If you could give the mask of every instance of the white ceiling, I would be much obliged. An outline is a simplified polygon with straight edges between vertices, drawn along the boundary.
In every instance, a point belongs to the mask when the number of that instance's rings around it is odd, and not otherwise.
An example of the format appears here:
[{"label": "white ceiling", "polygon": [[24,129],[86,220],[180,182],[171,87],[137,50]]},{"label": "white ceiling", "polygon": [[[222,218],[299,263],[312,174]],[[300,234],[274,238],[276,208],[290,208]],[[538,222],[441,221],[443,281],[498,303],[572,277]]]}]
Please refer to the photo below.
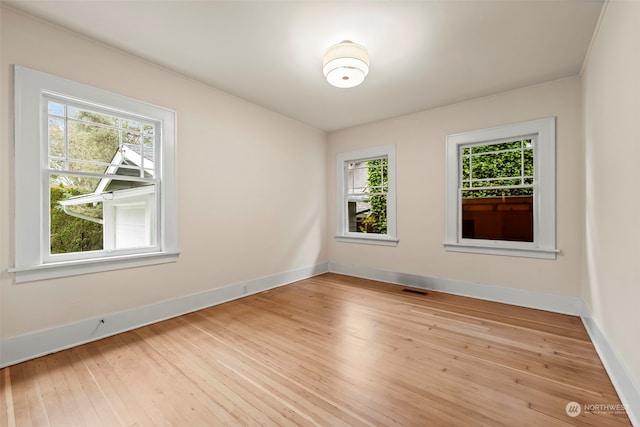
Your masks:
[{"label": "white ceiling", "polygon": [[[354,2],[282,1],[47,1],[19,0],[3,2],[12,6],[163,66],[264,107],[328,131],[432,108],[507,90],[579,74],[602,7],[603,1],[568,0],[434,1],[358,1]],[[350,89],[337,89],[327,83],[320,69],[325,48],[346,39],[365,45],[370,52],[371,70],[363,85]]]}]

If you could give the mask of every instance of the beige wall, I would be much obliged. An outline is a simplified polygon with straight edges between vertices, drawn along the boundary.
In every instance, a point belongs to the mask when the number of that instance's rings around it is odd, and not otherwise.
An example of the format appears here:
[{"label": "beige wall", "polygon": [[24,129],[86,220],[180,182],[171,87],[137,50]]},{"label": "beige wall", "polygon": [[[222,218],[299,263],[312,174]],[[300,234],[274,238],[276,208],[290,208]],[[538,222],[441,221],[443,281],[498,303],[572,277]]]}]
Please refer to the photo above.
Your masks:
[{"label": "beige wall", "polygon": [[[0,338],[6,338],[87,318],[207,290],[218,287],[326,262],[325,197],[326,169],[326,135],[322,132],[185,78],[133,57],[2,7],[1,37],[0,230]],[[13,266],[14,231],[13,182],[12,64],[19,64],[172,109],[178,113],[178,180],[180,260],[176,263],[16,285],[7,269]]]},{"label": "beige wall", "polygon": [[[359,265],[385,270],[480,283],[578,297],[581,262],[582,208],[583,199],[580,97],[580,82],[577,77],[513,91],[445,107],[335,132],[329,135],[328,164],[328,201],[329,208],[328,235],[329,261],[334,263]],[[445,232],[445,139],[446,135],[557,115],[557,244],[561,252],[556,260],[546,260],[447,252],[442,245]],[[397,148],[398,247],[387,247],[336,242],[333,237],[336,231],[335,216],[335,153],[395,143]]]},{"label": "beige wall", "polygon": [[584,124],[586,169],[586,275],[582,296],[590,307],[594,318],[609,341],[630,370],[637,384],[640,384],[640,243],[640,134],[637,127],[640,123],[640,2],[622,1],[611,1],[606,7],[583,74]]}]

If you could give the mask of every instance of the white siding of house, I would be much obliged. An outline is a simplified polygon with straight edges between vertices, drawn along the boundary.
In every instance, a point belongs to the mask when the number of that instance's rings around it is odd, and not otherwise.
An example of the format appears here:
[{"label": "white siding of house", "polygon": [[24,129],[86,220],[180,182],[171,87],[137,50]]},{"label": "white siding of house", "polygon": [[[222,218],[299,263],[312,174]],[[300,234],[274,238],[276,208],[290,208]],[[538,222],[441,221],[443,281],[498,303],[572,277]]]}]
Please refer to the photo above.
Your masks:
[{"label": "white siding of house", "polygon": [[147,224],[147,208],[144,203],[136,203],[127,205],[115,206],[115,225],[114,229],[115,237],[115,248],[127,248],[145,246],[149,246],[149,228]]}]

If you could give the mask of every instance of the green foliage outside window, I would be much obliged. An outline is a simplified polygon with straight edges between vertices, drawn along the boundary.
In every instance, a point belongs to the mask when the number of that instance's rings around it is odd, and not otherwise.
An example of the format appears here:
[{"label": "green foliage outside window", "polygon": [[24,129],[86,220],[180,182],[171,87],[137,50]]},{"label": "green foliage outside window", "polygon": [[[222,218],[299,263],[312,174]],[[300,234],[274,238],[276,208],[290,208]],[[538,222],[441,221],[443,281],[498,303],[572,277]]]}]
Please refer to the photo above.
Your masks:
[{"label": "green foliage outside window", "polygon": [[[68,140],[65,149],[65,118],[54,115],[49,116],[49,134],[50,168],[61,170],[61,174],[52,174],[50,181],[50,254],[57,254],[103,250],[103,228],[102,224],[67,214],[59,202],[75,196],[92,193],[100,182],[99,178],[64,173],[75,171],[101,173],[105,171],[105,165],[86,163],[91,162],[109,163],[119,147],[119,131],[99,125],[113,126],[117,125],[116,118],[110,116],[87,111],[68,106],[66,131]],[[72,206],[68,209],[86,216],[101,219],[102,215],[102,203]],[[50,112],[64,116],[64,110],[61,104],[49,103]],[[69,160],[67,168],[64,164],[64,157],[81,161]]]},{"label": "green foliage outside window", "polygon": [[[83,252],[103,249],[103,228],[102,224],[79,218],[66,214],[63,207],[58,202],[84,193],[76,188],[65,188],[61,186],[55,187],[51,186],[50,191],[51,253],[55,254],[77,252]],[[96,206],[78,207],[74,206],[73,210],[91,217],[100,218],[102,211],[101,203]]]},{"label": "green foliage outside window", "polygon": [[[98,113],[50,101],[49,106],[48,133],[50,164],[51,169],[61,171],[50,176],[50,228],[51,254],[83,252],[103,249],[103,225],[92,221],[67,214],[58,202],[80,195],[93,193],[100,182],[100,178],[74,174],[74,172],[105,173],[107,166],[113,159],[121,144],[143,144],[148,147],[152,147],[154,129],[152,125]],[[68,209],[85,216],[102,220],[102,203],[74,205]],[[135,175],[139,174],[137,170],[130,170]]]},{"label": "green foliage outside window", "polygon": [[360,231],[365,232],[383,234],[387,234],[387,204],[388,178],[388,160],[385,158],[373,160],[367,162],[368,170],[367,184],[370,190],[371,195],[369,200],[371,207],[371,211],[367,218],[363,221],[365,225]]},{"label": "green foliage outside window", "polygon": [[[480,198],[512,196],[533,196],[533,188],[499,188],[493,189],[485,187],[528,186],[533,186],[534,164],[534,154],[530,139],[494,144],[467,147],[461,148],[462,178],[462,198]],[[479,187],[485,188],[481,190],[470,190]]]}]

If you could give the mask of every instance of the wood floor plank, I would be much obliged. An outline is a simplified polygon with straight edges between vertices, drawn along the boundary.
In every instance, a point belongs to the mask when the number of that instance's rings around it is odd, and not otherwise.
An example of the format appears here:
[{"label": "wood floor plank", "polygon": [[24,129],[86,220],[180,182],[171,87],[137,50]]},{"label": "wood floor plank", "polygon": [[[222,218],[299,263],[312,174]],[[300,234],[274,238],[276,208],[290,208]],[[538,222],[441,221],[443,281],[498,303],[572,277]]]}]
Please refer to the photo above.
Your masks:
[{"label": "wood floor plank", "polygon": [[567,415],[564,408],[570,400],[585,404],[621,404],[579,318],[430,291],[425,295],[404,292],[402,286],[333,274],[326,274],[3,369],[0,373],[0,426],[113,426],[196,425],[255,426],[423,426],[630,426],[625,414],[593,414],[585,412],[574,418]]},{"label": "wood floor plank", "polygon": [[15,425],[15,418],[13,398],[13,392],[11,384],[11,380],[9,370],[5,370],[0,377],[0,389],[3,393],[3,399],[0,399],[0,425],[4,425],[14,427]]},{"label": "wood floor plank", "polygon": [[[386,415],[379,413],[376,408],[362,408],[357,400],[349,400],[350,394],[345,392],[353,386],[346,378],[336,377],[329,382],[330,368],[318,353],[305,353],[305,350],[295,345],[290,346],[286,342],[274,347],[268,340],[264,341],[261,335],[251,333],[249,338],[243,339],[243,332],[237,334],[230,330],[222,327],[223,323],[218,324],[212,319],[196,319],[192,321],[203,325],[210,330],[215,330],[218,337],[232,343],[240,351],[250,353],[252,358],[258,361],[269,369],[282,373],[317,392],[321,392],[332,401],[338,401],[335,405],[338,410],[354,413],[355,417],[363,419],[365,424],[388,425],[393,421]],[[297,363],[290,363],[293,359]]]},{"label": "wood floor plank", "polygon": [[15,376],[15,379],[22,378],[23,383],[22,387],[24,395],[25,404],[28,405],[30,417],[32,421],[32,425],[39,426],[47,426],[51,425],[45,404],[36,369],[37,363],[25,364],[27,363],[18,365],[20,369],[21,373]]},{"label": "wood floor plank", "polygon": [[[72,380],[75,384],[74,395],[78,400],[78,406],[86,410],[90,406],[96,414],[96,420],[86,424],[109,426],[122,424],[116,413],[95,379],[80,356],[77,351],[68,351],[67,355],[76,380]],[[86,395],[86,400],[84,400],[82,395]],[[91,412],[89,417],[92,417]]]},{"label": "wood floor plank", "polygon": [[137,401],[138,396],[134,394],[128,382],[122,380],[117,373],[104,357],[101,351],[108,351],[111,347],[116,337],[111,337],[98,342],[84,345],[76,349],[79,356],[85,365],[88,371],[98,385],[107,403],[114,411],[121,425],[153,425],[152,419],[147,414]]},{"label": "wood floor plank", "polygon": [[[70,367],[67,356],[68,352],[59,352],[43,359],[51,379],[52,384],[56,394],[62,414],[68,426],[80,426],[99,423],[93,409],[81,388],[77,382],[67,378]],[[83,411],[86,418],[83,421]]]},{"label": "wood floor plank", "polygon": [[216,418],[231,423],[238,423],[246,425],[263,424],[267,421],[276,421],[280,424],[286,424],[287,416],[273,407],[277,404],[268,405],[268,397],[261,393],[252,393],[249,385],[241,378],[229,374],[228,370],[219,361],[221,351],[217,348],[208,348],[202,337],[177,322],[173,327],[168,329],[163,325],[154,325],[150,328],[136,331],[149,339],[157,348],[161,349],[163,357],[167,358],[184,377],[189,379],[192,385],[185,384],[185,388],[196,389],[196,395],[201,396],[205,404],[214,404],[221,408],[216,408]]}]

